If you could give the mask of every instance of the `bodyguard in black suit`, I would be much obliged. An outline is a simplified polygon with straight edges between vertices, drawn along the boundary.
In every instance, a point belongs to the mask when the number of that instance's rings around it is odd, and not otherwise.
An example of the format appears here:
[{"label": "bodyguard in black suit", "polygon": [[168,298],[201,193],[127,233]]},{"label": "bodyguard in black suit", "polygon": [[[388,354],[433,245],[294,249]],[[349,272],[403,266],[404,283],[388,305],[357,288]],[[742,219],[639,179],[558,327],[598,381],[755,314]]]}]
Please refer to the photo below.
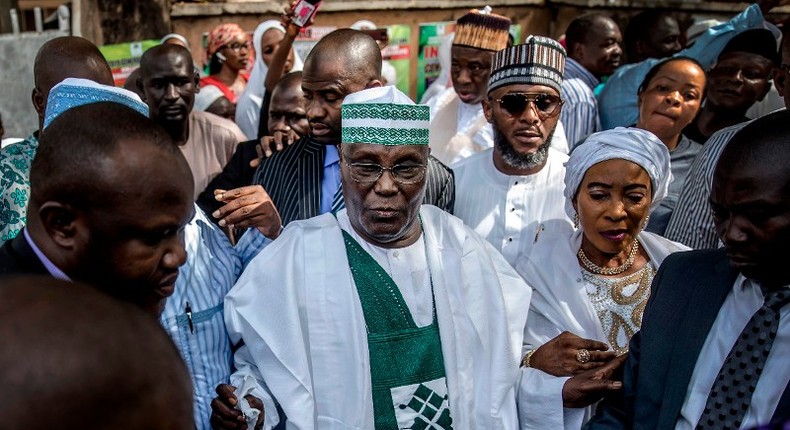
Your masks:
[{"label": "bodyguard in black suit", "polygon": [[725,249],[674,254],[666,259],[653,282],[651,297],[644,313],[641,331],[633,337],[624,370],[622,394],[605,400],[586,428],[593,429],[635,428],[644,429],[712,429],[749,428],[764,424],[778,425],[790,421],[790,271],[787,264],[790,256],[790,130],[790,112],[782,111],[754,121],[735,135],[723,152],[716,170],[710,199],[717,228]]},{"label": "bodyguard in black suit", "polygon": [[[336,145],[340,143],[341,119],[341,104],[346,95],[368,88],[380,86],[381,57],[379,47],[371,37],[355,30],[341,29],[327,35],[316,45],[306,59],[303,74],[302,86],[306,100],[306,112],[311,128],[311,134],[299,140],[286,149],[263,160],[257,171],[253,182],[261,185],[268,193],[278,210],[284,226],[291,221],[313,217],[321,213],[323,170],[328,145]],[[428,164],[428,183],[424,202],[452,212],[454,200],[454,184],[451,170],[431,157]],[[342,196],[338,188],[333,195],[334,207],[338,207]]]}]

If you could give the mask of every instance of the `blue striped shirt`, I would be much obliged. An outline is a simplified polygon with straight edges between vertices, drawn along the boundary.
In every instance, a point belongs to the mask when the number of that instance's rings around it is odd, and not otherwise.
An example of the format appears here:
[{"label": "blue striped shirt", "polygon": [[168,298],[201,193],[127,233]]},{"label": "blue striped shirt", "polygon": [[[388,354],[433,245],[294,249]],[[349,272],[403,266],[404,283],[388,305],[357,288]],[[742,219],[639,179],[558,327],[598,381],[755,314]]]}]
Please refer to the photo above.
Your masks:
[{"label": "blue striped shirt", "polygon": [[[605,85],[598,99],[601,124],[605,131],[619,126],[630,126],[636,124],[638,117],[638,100],[637,91],[645,76],[653,66],[663,60],[651,58],[638,63],[625,65],[618,68]],[[684,56],[697,59],[707,71],[714,64],[721,51],[734,36],[748,29],[763,25],[763,17],[758,4],[753,4],[728,21],[708,29],[692,46],[677,53],[675,57]]]},{"label": "blue striped shirt", "polygon": [[565,128],[566,137],[571,149],[589,135],[601,129],[598,111],[598,105],[594,93],[594,88],[599,84],[599,80],[581,65],[571,58],[567,58],[563,82],[561,88],[561,97],[565,102],[562,108],[560,118]]},{"label": "blue striped shirt", "polygon": [[210,430],[209,420],[211,413],[210,402],[215,396],[215,389],[218,384],[228,382],[232,363],[231,344],[225,327],[223,309],[225,296],[240,276],[244,263],[249,261],[269,241],[256,231],[251,230],[243,235],[238,247],[234,249],[225,236],[203,213],[199,207],[195,206],[195,215],[185,229],[185,245],[187,253],[187,262],[179,270],[174,293],[167,301],[161,319],[162,324],[173,340],[190,371],[194,390],[195,409],[194,413],[197,430]]}]

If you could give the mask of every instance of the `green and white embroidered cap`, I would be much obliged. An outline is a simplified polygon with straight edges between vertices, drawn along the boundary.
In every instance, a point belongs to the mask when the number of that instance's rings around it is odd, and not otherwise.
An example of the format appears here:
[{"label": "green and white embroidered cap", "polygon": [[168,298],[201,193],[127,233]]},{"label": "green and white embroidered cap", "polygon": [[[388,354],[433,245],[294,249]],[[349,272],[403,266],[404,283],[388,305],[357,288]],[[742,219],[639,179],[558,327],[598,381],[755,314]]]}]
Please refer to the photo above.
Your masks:
[{"label": "green and white embroidered cap", "polygon": [[416,145],[428,145],[429,139],[430,110],[428,106],[415,104],[409,97],[393,86],[366,89],[346,96],[341,107],[342,125],[342,144]]}]

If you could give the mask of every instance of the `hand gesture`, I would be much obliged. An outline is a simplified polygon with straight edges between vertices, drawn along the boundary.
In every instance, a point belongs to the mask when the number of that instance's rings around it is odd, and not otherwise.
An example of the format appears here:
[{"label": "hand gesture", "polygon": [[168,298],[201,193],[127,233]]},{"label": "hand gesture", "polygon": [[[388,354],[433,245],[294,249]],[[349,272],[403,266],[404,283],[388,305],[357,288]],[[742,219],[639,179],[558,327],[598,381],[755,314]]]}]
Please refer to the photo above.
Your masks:
[{"label": "hand gesture", "polygon": [[300,137],[295,131],[290,130],[287,132],[275,131],[273,136],[266,136],[262,137],[256,146],[257,158],[250,161],[250,167],[257,168],[260,164],[263,157],[269,158],[275,152],[279,152],[285,149],[285,147],[290,145],[297,141]]},{"label": "hand gesture", "polygon": [[219,226],[241,229],[249,227],[255,227],[266,237],[273,240],[277,238],[282,228],[282,222],[278,212],[270,197],[261,185],[252,185],[226,191],[219,189],[214,191],[215,200],[226,203],[211,215],[219,220]]},{"label": "hand gesture", "polygon": [[[533,353],[530,359],[530,366],[552,375],[560,377],[574,375],[583,371],[596,368],[614,358],[616,354],[612,351],[608,351],[609,347],[606,343],[582,338],[569,332],[565,331],[540,347]],[[588,354],[580,353],[581,350],[586,350]],[[586,361],[584,355],[588,356]]]},{"label": "hand gesture", "polygon": [[[235,387],[227,384],[220,384],[216,389],[217,396],[211,402],[212,413],[210,420],[213,429],[218,430],[232,429],[247,430],[247,426],[246,419],[240,410],[235,408],[239,401],[234,394]],[[261,411],[255,429],[262,428],[264,421],[264,410],[262,401],[256,397],[248,394],[245,399],[251,407]]]},{"label": "hand gesture", "polygon": [[618,390],[622,388],[622,382],[610,379],[617,369],[621,367],[627,358],[627,354],[623,354],[596,368],[584,371],[572,377],[565,382],[562,392],[564,407],[579,408],[588,406],[602,399],[608,392]]}]

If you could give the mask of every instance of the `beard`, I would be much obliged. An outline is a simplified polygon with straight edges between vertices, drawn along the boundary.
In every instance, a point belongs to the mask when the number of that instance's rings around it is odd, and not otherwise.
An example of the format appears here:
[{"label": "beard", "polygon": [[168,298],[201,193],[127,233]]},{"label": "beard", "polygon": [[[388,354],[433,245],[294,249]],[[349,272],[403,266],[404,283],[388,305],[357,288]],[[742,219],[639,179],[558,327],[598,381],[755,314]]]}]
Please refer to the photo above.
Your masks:
[{"label": "beard", "polygon": [[503,160],[507,165],[516,169],[525,170],[530,170],[546,163],[548,156],[548,152],[556,126],[548,135],[544,143],[539,146],[536,152],[532,153],[524,154],[517,152],[507,139],[507,138],[496,126],[496,124],[492,124],[495,150],[499,152]]}]

